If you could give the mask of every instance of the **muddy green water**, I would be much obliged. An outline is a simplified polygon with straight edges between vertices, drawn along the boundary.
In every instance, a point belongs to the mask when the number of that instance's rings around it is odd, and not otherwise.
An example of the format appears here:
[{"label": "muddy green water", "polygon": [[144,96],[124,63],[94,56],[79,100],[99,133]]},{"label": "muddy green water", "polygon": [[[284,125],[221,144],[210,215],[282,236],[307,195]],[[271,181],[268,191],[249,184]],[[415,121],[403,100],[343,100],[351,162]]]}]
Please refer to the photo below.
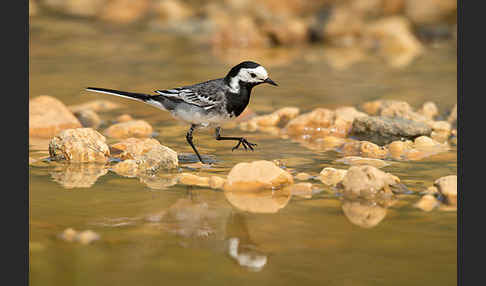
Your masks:
[{"label": "muddy green water", "polygon": [[[418,194],[400,195],[397,203],[364,216],[364,221],[376,219],[373,227],[365,227],[344,211],[348,203],[317,181],[311,181],[323,190],[310,199],[295,196],[277,213],[263,214],[240,211],[229,203],[222,191],[177,185],[166,188],[163,180],[128,178],[94,167],[67,167],[46,164],[30,167],[29,199],[30,211],[30,285],[338,285],[457,285],[457,212],[437,210],[425,212],[412,206],[419,198]],[[179,124],[167,114],[149,106],[118,98],[84,92],[83,87],[94,86],[148,92],[223,76],[231,65],[242,59],[255,59],[265,65],[280,87],[262,86],[254,90],[250,105],[251,110],[262,114],[286,106],[297,106],[304,112],[317,107],[359,106],[363,102],[376,99],[406,99],[415,109],[428,100],[436,102],[444,115],[456,102],[456,48],[449,44],[430,48],[414,63],[400,70],[387,67],[379,58],[371,57],[342,70],[332,68],[323,47],[308,47],[297,50],[273,50],[224,58],[214,55],[208,48],[167,34],[129,30],[81,21],[32,17],[30,31],[29,96],[51,95],[70,105],[102,98],[123,104],[123,108],[100,114],[104,122],[101,131],[120,114],[127,113],[150,122],[156,131],[155,139],[183,154],[192,152],[184,137],[187,126]],[[196,132],[196,143],[201,153],[214,155],[218,161],[214,167],[200,172],[225,175],[236,162],[259,160],[280,160],[287,168],[316,175],[325,167],[348,168],[334,161],[342,156],[338,153],[313,151],[294,141],[259,132],[246,132],[230,126],[223,131],[228,135],[244,134],[249,141],[258,143],[257,152],[231,152],[232,142],[215,142],[212,131]],[[394,162],[382,170],[398,176],[409,189],[419,193],[440,177],[457,173],[457,149],[448,152],[413,162]],[[102,238],[89,245],[63,241],[57,236],[69,227],[79,230],[92,229]],[[46,155],[47,142],[31,140],[29,151],[31,157],[37,158]],[[239,242],[238,257],[264,266],[256,269],[242,265],[229,249],[235,241]],[[168,211],[163,220],[152,222],[140,218]],[[184,167],[180,171],[199,173]]]}]

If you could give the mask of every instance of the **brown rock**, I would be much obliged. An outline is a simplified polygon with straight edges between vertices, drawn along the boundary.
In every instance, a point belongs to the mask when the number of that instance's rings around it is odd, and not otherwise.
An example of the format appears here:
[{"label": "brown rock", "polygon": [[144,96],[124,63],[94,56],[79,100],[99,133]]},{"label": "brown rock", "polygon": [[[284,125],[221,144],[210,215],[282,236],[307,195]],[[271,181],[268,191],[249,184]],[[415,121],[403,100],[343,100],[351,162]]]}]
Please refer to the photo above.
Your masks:
[{"label": "brown rock", "polygon": [[107,162],[110,155],[110,151],[105,141],[106,141],[105,137],[96,131],[90,128],[78,128],[76,129],[69,129],[62,131],[49,142],[49,153],[51,158],[57,160],[65,160],[73,162]]},{"label": "brown rock", "polygon": [[427,118],[432,120],[436,116],[440,113],[439,112],[438,108],[434,102],[426,102],[422,105],[421,109],[418,110],[418,112]]},{"label": "brown rock", "polygon": [[117,122],[125,122],[132,121],[134,120],[131,115],[127,114],[123,114],[119,116],[116,119]]},{"label": "brown rock", "polygon": [[308,34],[308,28],[306,23],[300,18],[292,17],[287,18],[275,19],[267,22],[263,25],[262,30],[272,38],[276,44],[288,46],[301,44],[307,42]]},{"label": "brown rock", "polygon": [[277,188],[293,183],[293,179],[292,175],[276,166],[273,162],[261,160],[263,161],[256,161],[249,163],[238,163],[233,167],[227,177],[227,180],[224,186],[224,190],[233,191],[242,191],[257,190]]},{"label": "brown rock", "polygon": [[139,0],[135,1],[129,0],[111,0],[104,8],[99,17],[103,20],[115,23],[124,24],[132,23],[141,19],[146,15],[150,8],[150,1],[146,0]]},{"label": "brown rock", "polygon": [[105,134],[110,137],[115,138],[143,137],[148,137],[152,134],[153,130],[152,126],[147,122],[143,120],[136,120],[114,124],[105,130]]},{"label": "brown rock", "polygon": [[299,173],[295,175],[295,179],[300,180],[309,180],[312,176],[306,173],[302,172]]},{"label": "brown rock", "polygon": [[130,159],[134,159],[134,158],[148,152],[151,148],[162,145],[156,139],[152,138],[141,139],[137,138],[128,138],[120,142],[114,144],[110,146],[110,150],[113,157],[117,158],[121,158],[123,160]]},{"label": "brown rock", "polygon": [[320,173],[320,179],[323,184],[330,186],[335,186],[342,181],[347,172],[347,170],[335,169],[336,168],[326,167]]},{"label": "brown rock", "polygon": [[411,148],[411,141],[406,142],[400,141],[393,141],[387,145],[387,148],[391,157],[396,160],[404,159],[407,153]]},{"label": "brown rock", "polygon": [[302,182],[304,183],[298,183],[290,185],[284,188],[286,188],[289,192],[290,190],[291,195],[293,195],[305,198],[311,198],[312,196],[313,191],[312,184],[307,182]]},{"label": "brown rock", "polygon": [[435,23],[446,18],[447,16],[454,15],[457,10],[457,1],[453,0],[405,0],[404,11],[406,16],[410,19],[417,24],[426,24]]},{"label": "brown rock", "polygon": [[79,120],[83,127],[89,127],[95,129],[101,124],[101,120],[98,114],[92,110],[86,109],[84,110],[80,110],[74,113],[74,114],[78,120]]},{"label": "brown rock", "polygon": [[85,0],[81,1],[77,0],[64,0],[64,12],[69,13],[67,14],[83,17],[92,17],[97,15],[101,10],[106,3],[106,0]]},{"label": "brown rock", "polygon": [[29,136],[48,138],[53,136],[66,129],[83,127],[79,121],[62,102],[53,97],[47,96],[39,96],[30,100],[29,105]]},{"label": "brown rock", "polygon": [[194,15],[194,11],[188,5],[183,2],[175,0],[156,0],[153,4],[153,10],[156,12],[159,19],[164,21],[171,22],[176,22],[184,20],[189,18]]},{"label": "brown rock", "polygon": [[76,112],[84,110],[91,110],[97,112],[102,112],[109,111],[120,108],[121,106],[120,104],[112,102],[113,101],[103,100],[94,100],[77,105],[73,105],[68,107],[72,112]]},{"label": "brown rock", "polygon": [[434,186],[438,188],[439,192],[446,197],[446,203],[449,205],[456,206],[457,204],[457,176],[455,175],[451,175],[443,177],[442,177],[438,179],[434,182]]},{"label": "brown rock", "polygon": [[414,207],[421,209],[427,212],[428,212],[439,206],[440,202],[432,195],[428,194],[426,195],[424,195],[419,201],[414,204]]},{"label": "brown rock", "polygon": [[329,136],[331,132],[328,128],[332,124],[334,116],[334,112],[328,109],[320,108],[316,108],[311,112],[302,114],[291,120],[288,123],[285,127],[289,135],[293,135],[297,136],[301,135],[305,135],[321,137]]},{"label": "brown rock", "polygon": [[388,150],[384,147],[379,146],[373,143],[365,141],[362,141],[360,147],[360,155],[365,157],[372,158],[385,158],[388,154]]},{"label": "brown rock", "polygon": [[145,153],[135,158],[137,162],[139,169],[147,173],[154,173],[161,169],[172,169],[178,167],[178,159],[177,152],[165,146],[161,145],[159,146],[155,146]]},{"label": "brown rock", "polygon": [[231,48],[260,48],[268,46],[269,42],[263,33],[259,28],[252,17],[248,16],[234,16],[232,17],[228,15],[223,11],[216,14],[210,14],[210,18],[219,18],[213,21],[217,28],[216,29],[211,39],[211,43],[214,48],[225,50]]},{"label": "brown rock", "polygon": [[423,49],[422,45],[414,35],[411,29],[411,24],[407,18],[400,16],[392,16],[377,20],[368,24],[364,31],[364,37],[365,45],[372,49],[376,49],[376,43],[378,43],[378,50],[379,52],[391,66],[400,67],[407,65],[418,56],[422,53]]},{"label": "brown rock", "polygon": [[384,172],[376,168],[376,167],[364,165],[365,166],[353,166],[349,168],[346,174],[343,179],[342,184],[346,193],[356,196],[362,196],[375,195],[383,191],[387,193],[391,193],[390,186],[399,183],[399,179],[392,175]]}]

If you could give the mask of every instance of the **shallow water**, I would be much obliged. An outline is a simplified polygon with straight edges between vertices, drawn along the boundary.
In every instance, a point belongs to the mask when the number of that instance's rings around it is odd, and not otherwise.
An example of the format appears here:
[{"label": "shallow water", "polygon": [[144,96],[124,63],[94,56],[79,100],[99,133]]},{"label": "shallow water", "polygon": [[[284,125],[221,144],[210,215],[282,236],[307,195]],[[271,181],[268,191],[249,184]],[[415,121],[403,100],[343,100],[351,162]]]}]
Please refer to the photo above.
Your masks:
[{"label": "shallow water", "polygon": [[[161,178],[125,178],[96,166],[65,166],[53,164],[30,166],[30,285],[157,285],[169,283],[180,285],[296,285],[456,285],[457,212],[436,210],[425,212],[412,206],[419,198],[418,194],[399,195],[398,202],[388,208],[345,201],[332,190],[316,181],[311,181],[322,190],[310,199],[298,197],[273,199],[283,206],[277,213],[266,214],[239,211],[221,191],[177,185],[168,187],[168,181]],[[249,57],[266,66],[279,87],[263,86],[254,89],[250,105],[253,111],[263,114],[285,106],[297,106],[304,112],[317,107],[359,106],[363,102],[378,99],[406,99],[415,109],[428,100],[436,102],[444,116],[456,102],[456,48],[450,44],[431,48],[412,64],[402,69],[389,68],[378,57],[371,57],[344,69],[334,69],[322,46],[308,47],[297,50],[273,50],[222,58],[211,53],[207,47],[168,35],[116,28],[87,22],[60,19],[32,18],[31,22],[29,80],[30,96],[51,95],[70,105],[101,98],[122,104],[124,108],[99,114],[104,121],[101,131],[120,114],[126,113],[149,122],[155,128],[155,139],[179,152],[192,153],[185,141],[187,126],[177,123],[166,113],[136,102],[82,91],[87,85],[142,92],[174,87],[223,76],[231,65]],[[323,167],[348,168],[344,164],[335,162],[342,154],[310,150],[296,142],[266,133],[242,131],[230,125],[223,129],[224,136],[243,135],[259,145],[255,152],[231,151],[232,142],[215,142],[211,129],[195,132],[195,142],[201,153],[214,155],[218,162],[213,168],[199,171],[183,167],[181,171],[226,175],[236,162],[259,160],[280,160],[287,169],[317,175]],[[424,191],[436,178],[457,173],[457,149],[417,161],[394,162],[382,169],[397,176],[413,192]],[[79,230],[92,229],[102,238],[89,245],[63,241],[57,236],[69,227]],[[46,155],[47,141],[30,140],[30,156],[36,158]],[[370,210],[370,215],[360,219],[352,216],[348,210],[354,207]],[[245,261],[262,267],[246,267]]]}]

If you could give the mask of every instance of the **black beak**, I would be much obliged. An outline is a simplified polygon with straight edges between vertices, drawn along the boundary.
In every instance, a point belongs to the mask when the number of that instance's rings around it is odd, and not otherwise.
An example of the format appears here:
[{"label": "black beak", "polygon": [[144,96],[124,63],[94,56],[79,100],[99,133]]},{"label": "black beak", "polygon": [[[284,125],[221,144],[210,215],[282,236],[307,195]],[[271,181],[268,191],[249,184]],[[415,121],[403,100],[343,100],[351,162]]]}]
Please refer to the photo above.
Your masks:
[{"label": "black beak", "polygon": [[278,84],[274,82],[274,81],[269,78],[268,78],[264,80],[264,83],[266,83],[276,86],[278,86]]}]

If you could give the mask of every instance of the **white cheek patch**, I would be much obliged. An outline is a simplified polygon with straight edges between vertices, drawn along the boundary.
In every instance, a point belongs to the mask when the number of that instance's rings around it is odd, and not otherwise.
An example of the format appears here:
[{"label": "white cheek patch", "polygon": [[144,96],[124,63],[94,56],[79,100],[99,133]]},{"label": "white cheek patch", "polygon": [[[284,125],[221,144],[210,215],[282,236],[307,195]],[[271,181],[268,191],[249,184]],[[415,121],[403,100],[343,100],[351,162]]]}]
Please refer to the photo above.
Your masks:
[{"label": "white cheek patch", "polygon": [[[235,77],[231,78],[230,85],[231,91],[237,93],[239,90],[239,81],[253,83],[257,83],[262,82],[266,79],[268,78],[268,73],[264,67],[263,66],[259,66],[255,68],[242,68],[239,72]],[[251,74],[255,74],[255,77],[252,77]]]}]

